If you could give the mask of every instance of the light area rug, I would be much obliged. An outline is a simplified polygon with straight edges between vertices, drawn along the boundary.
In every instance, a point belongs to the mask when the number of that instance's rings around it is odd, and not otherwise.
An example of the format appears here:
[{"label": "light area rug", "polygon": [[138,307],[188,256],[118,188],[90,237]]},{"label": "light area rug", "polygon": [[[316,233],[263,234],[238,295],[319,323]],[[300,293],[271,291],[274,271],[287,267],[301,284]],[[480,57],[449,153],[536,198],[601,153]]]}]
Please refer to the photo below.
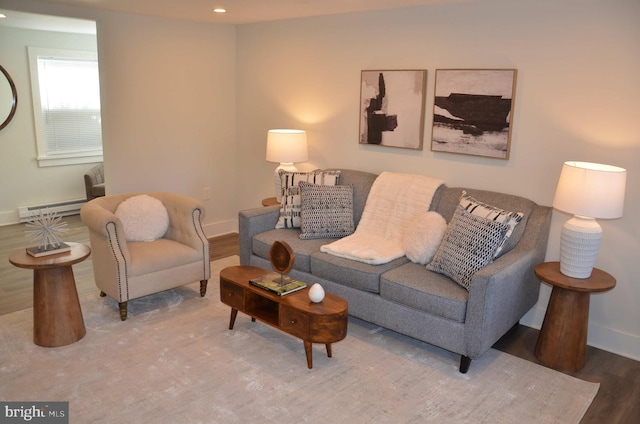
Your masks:
[{"label": "light area rug", "polygon": [[198,283],[129,302],[128,321],[120,321],[116,302],[95,294],[80,296],[87,333],[82,340],[64,347],[42,348],[32,343],[32,309],[0,316],[0,399],[4,401],[69,401],[70,423],[470,423],[578,423],[597,393],[598,384],[586,382],[492,349],[472,364],[468,374],[459,374],[457,355],[350,317],[347,338],[333,345],[333,358],[328,358],[323,345],[313,345],[313,369],[307,369],[303,342],[239,313],[233,330],[228,329],[230,308],[219,302],[218,272],[222,267],[238,264],[236,256],[212,262],[212,276],[206,298],[200,298]]}]

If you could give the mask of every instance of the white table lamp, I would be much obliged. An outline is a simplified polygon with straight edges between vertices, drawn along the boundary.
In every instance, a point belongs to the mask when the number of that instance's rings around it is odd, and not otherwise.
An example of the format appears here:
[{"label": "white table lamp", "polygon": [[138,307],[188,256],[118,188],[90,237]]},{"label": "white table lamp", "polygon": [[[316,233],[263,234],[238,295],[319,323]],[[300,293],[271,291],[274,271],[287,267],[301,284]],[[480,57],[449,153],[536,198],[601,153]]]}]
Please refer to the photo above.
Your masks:
[{"label": "white table lamp", "polygon": [[302,162],[308,160],[308,153],[306,132],[302,130],[288,129],[273,129],[268,131],[266,155],[266,160],[270,162],[275,162],[280,164],[275,170],[275,174],[274,178],[277,200],[281,201],[282,196],[281,189],[281,182],[279,174],[280,169],[294,172],[298,169],[292,164],[295,162]]},{"label": "white table lamp", "polygon": [[575,278],[590,278],[602,240],[602,229],[595,218],[611,219],[620,218],[623,213],[626,178],[626,169],[608,165],[584,162],[567,161],[563,165],[553,202],[553,208],[575,215],[565,223],[561,233],[560,258],[560,269],[562,274]]}]

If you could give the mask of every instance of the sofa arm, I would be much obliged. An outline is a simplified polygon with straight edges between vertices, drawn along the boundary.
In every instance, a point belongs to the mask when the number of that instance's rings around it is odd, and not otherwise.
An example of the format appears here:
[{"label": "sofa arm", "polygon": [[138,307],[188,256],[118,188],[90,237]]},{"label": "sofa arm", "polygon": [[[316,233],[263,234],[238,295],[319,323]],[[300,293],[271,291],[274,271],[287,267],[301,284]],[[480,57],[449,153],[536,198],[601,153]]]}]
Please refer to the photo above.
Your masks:
[{"label": "sofa arm", "polygon": [[279,215],[279,205],[249,209],[240,211],[238,216],[239,220],[239,237],[240,263],[243,265],[249,265],[250,257],[252,253],[252,240],[254,236],[261,233],[275,228]]},{"label": "sofa arm", "polygon": [[112,212],[103,206],[101,201],[105,198],[100,198],[87,203],[82,206],[80,213],[82,222],[88,227],[91,240],[101,243],[111,244],[121,252],[126,260],[130,259],[123,225],[119,218]]},{"label": "sofa arm", "polygon": [[532,252],[510,252],[476,273],[472,281],[469,294],[465,324],[465,341],[467,356],[474,359],[480,356],[507,332],[537,302],[539,293],[540,283],[535,277],[533,269],[538,260]]},{"label": "sofa arm", "polygon": [[81,209],[81,220],[89,228],[89,235],[92,251],[93,272],[96,285],[100,290],[120,302],[128,300],[128,291],[121,289],[127,280],[127,264],[132,263],[126,240],[122,223],[109,209],[105,208],[105,198],[101,197],[85,204]]},{"label": "sofa arm", "polygon": [[538,302],[540,283],[534,273],[534,266],[544,261],[551,219],[551,207],[536,205],[529,216],[524,234],[515,248],[477,272],[472,279],[467,306],[467,316],[465,322],[465,343],[468,358],[475,359],[487,350],[528,312]]}]

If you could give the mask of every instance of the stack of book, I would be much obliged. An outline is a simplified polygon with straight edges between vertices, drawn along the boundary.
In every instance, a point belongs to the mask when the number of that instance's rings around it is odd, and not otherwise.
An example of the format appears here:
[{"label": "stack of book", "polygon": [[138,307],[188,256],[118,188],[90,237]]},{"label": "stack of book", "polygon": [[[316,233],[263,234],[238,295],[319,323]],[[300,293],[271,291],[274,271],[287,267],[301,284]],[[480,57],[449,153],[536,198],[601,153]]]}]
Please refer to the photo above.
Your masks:
[{"label": "stack of book", "polygon": [[259,277],[250,280],[250,284],[272,292],[280,296],[284,296],[302,289],[306,287],[306,283],[291,278],[278,273],[272,273]]},{"label": "stack of book", "polygon": [[61,243],[56,246],[50,244],[45,246],[37,247],[39,246],[33,247],[26,248],[26,252],[30,255],[34,257],[39,257],[57,254],[71,251],[71,247],[65,243]]}]

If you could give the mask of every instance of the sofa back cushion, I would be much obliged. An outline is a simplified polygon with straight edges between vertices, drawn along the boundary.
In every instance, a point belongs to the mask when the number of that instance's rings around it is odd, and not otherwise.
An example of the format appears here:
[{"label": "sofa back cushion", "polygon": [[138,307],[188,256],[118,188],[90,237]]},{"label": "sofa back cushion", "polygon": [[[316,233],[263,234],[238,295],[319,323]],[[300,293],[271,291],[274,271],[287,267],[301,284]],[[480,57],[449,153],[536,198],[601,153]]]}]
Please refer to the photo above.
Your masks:
[{"label": "sofa back cushion", "polygon": [[371,187],[378,175],[363,171],[344,169],[327,169],[326,171],[338,170],[341,171],[338,185],[349,185],[353,186],[353,210],[354,228],[357,228],[359,222]]},{"label": "sofa back cushion", "polygon": [[508,239],[501,252],[501,255],[506,253],[516,246],[525,230],[528,218],[531,214],[533,209],[536,204],[530,200],[519,196],[483,190],[455,187],[457,188],[450,188],[443,185],[438,190],[434,196],[430,209],[439,213],[444,217],[447,222],[451,220],[462,195],[463,189],[470,196],[481,202],[509,211],[518,212],[522,212],[524,216],[511,235]]}]

